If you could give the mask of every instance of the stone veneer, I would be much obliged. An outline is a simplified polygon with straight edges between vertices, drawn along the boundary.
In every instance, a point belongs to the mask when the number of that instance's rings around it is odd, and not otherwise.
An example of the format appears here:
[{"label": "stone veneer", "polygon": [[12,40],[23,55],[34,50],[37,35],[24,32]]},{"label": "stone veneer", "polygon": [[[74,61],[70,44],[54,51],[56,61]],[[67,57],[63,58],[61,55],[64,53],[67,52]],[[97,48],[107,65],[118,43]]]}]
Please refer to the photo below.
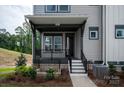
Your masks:
[{"label": "stone veneer", "polygon": [[55,71],[60,72],[60,69],[68,69],[68,64],[59,64],[61,65],[57,64],[33,64],[34,67],[38,69],[39,67],[41,73],[42,72],[46,72],[46,70],[50,69],[48,68],[53,68]]}]

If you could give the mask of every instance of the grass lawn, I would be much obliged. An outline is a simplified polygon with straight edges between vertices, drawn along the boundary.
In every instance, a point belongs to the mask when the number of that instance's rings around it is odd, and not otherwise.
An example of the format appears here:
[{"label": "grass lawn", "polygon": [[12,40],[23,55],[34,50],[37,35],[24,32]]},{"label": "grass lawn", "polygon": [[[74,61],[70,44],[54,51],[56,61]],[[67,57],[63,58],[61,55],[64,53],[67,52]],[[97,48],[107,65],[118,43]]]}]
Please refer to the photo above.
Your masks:
[{"label": "grass lawn", "polygon": [[11,72],[15,70],[15,68],[0,68],[0,73],[9,72]]},{"label": "grass lawn", "polygon": [[[17,52],[5,49],[1,48],[0,49],[0,68],[3,67],[15,66],[15,59],[19,58],[17,57],[20,56],[20,52]],[[32,64],[32,55],[28,54],[24,54],[27,60],[27,64],[30,65]]]}]

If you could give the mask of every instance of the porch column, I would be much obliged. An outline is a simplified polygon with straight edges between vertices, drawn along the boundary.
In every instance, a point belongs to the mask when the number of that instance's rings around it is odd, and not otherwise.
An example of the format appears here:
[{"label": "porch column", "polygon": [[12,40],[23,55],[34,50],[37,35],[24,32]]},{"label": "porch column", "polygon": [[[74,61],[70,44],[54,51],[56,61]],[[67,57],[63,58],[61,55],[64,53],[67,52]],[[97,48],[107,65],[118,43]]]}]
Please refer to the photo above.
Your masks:
[{"label": "porch column", "polygon": [[36,30],[32,22],[30,22],[32,31],[32,63],[33,63],[37,62],[35,61],[36,57],[36,52],[35,54],[36,50]]},{"label": "porch column", "polygon": [[86,21],[84,21],[80,28],[81,30],[81,34],[80,39],[81,37],[80,42],[81,46],[81,50],[83,53],[83,37],[85,25]]},{"label": "porch column", "polygon": [[36,35],[35,28],[33,32],[32,30],[32,62],[35,63],[36,56],[36,52],[35,54],[36,50],[35,52],[36,48]]}]

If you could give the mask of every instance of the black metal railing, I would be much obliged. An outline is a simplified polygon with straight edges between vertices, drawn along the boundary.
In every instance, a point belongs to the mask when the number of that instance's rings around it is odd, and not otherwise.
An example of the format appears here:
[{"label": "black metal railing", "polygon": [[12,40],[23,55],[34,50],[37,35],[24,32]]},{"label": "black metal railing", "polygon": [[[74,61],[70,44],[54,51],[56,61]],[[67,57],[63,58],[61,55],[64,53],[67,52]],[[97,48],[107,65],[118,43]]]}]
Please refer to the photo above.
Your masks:
[{"label": "black metal railing", "polygon": [[70,67],[70,71],[72,74],[72,58],[69,54],[68,57],[68,59]]},{"label": "black metal railing", "polygon": [[[59,70],[61,70],[61,64],[68,64],[68,58],[66,57],[61,56],[59,53],[65,53],[65,56],[67,51],[69,51],[67,49],[63,49],[59,51],[54,51],[56,50],[52,49],[48,51],[47,51],[44,49],[36,49],[35,52],[35,58],[33,59],[34,61],[33,62],[37,64],[49,64],[49,65],[53,64],[57,64]],[[59,54],[60,58],[55,56],[54,57],[54,52],[56,55]],[[49,53],[45,55],[48,55],[44,57],[43,55],[46,53]]]},{"label": "black metal railing", "polygon": [[[42,49],[36,49],[35,52],[35,62],[39,63],[41,59],[46,59],[46,58],[50,60],[48,61],[50,61],[53,63],[55,62],[53,62],[52,61],[56,61],[54,59],[58,58],[57,60],[59,60],[59,58],[63,58],[68,58],[68,51],[70,50],[66,49],[58,49],[60,50],[54,49],[48,49],[50,50]],[[61,55],[60,54],[60,53],[65,53]],[[58,61],[61,62],[61,61],[62,60]],[[58,55],[57,56],[57,54],[58,54]]]},{"label": "black metal railing", "polygon": [[86,74],[87,72],[87,60],[82,50],[81,51],[81,59],[85,69]]}]

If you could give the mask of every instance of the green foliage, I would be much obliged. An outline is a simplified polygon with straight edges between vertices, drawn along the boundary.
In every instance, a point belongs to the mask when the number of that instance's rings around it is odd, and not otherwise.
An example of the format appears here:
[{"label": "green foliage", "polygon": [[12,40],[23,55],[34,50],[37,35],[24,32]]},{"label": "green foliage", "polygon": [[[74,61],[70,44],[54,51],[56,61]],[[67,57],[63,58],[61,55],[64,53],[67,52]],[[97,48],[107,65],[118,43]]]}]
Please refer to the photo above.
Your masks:
[{"label": "green foliage", "polygon": [[15,71],[15,68],[0,68],[0,73],[3,72],[11,72]]},{"label": "green foliage", "polygon": [[35,79],[37,74],[37,72],[35,68],[31,67],[30,66],[27,70],[28,76],[29,77],[32,79]]},{"label": "green foliage", "polygon": [[31,79],[35,79],[37,74],[36,69],[30,66],[31,67],[27,67],[23,65],[24,66],[20,66],[16,67],[16,71],[15,69],[17,75],[21,75],[26,77],[30,77]]},{"label": "green foliage", "polygon": [[116,70],[116,68],[113,64],[109,64],[109,75],[111,76],[115,76]]},{"label": "green foliage", "polygon": [[27,68],[24,64],[23,66],[20,66],[16,67],[15,72],[16,74],[24,76],[27,76],[28,72],[27,74]]},{"label": "green foliage", "polygon": [[[16,34],[12,34],[12,36],[9,32],[3,31],[5,32],[0,31],[0,47],[3,48],[16,51],[24,53],[28,53],[31,54],[32,52],[32,34],[30,26],[26,23],[25,24],[24,22],[22,27],[20,26],[16,27],[15,30]],[[38,41],[38,44],[40,44],[40,41]]]},{"label": "green foliage", "polygon": [[19,59],[16,59],[16,67],[21,66],[25,65],[23,66],[25,66],[27,61],[25,56],[22,54],[17,58]]},{"label": "green foliage", "polygon": [[50,68],[45,72],[47,72],[46,76],[46,80],[53,80],[55,77],[55,70],[51,68]]}]

